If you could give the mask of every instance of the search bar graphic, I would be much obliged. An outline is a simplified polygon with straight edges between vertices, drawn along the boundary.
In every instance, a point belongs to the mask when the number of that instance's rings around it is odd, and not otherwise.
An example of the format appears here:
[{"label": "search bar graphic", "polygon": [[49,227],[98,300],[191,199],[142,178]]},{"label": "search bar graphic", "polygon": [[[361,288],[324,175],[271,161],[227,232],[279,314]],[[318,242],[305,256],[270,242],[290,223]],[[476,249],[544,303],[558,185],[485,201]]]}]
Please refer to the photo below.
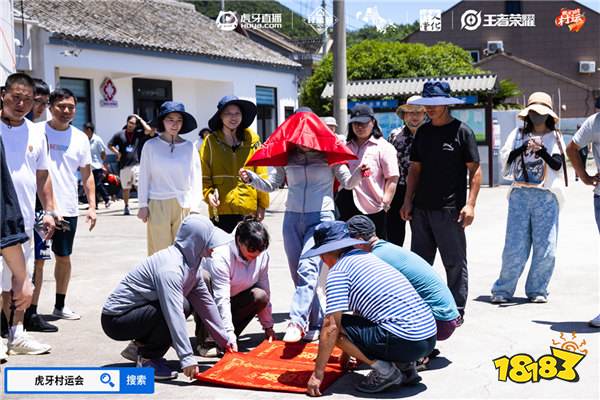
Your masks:
[{"label": "search bar graphic", "polygon": [[154,370],[150,368],[90,368],[86,367],[76,368],[67,367],[63,368],[58,367],[48,368],[16,367],[7,367],[4,371],[5,394],[38,394],[47,393],[64,394],[75,393],[98,394],[108,393],[131,394],[149,394],[154,393]]}]

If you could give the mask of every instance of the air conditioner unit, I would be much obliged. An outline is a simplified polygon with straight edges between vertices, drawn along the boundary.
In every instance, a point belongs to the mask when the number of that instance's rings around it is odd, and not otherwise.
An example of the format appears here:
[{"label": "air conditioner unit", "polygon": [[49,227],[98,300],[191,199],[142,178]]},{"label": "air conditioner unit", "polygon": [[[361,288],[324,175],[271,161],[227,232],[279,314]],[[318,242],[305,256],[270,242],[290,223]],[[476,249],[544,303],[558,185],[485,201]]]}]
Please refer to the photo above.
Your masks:
[{"label": "air conditioner unit", "polygon": [[596,62],[594,61],[579,61],[579,73],[595,73],[596,71]]},{"label": "air conditioner unit", "polygon": [[504,52],[503,41],[488,41],[487,44],[487,49],[489,54],[493,54],[499,52]]}]

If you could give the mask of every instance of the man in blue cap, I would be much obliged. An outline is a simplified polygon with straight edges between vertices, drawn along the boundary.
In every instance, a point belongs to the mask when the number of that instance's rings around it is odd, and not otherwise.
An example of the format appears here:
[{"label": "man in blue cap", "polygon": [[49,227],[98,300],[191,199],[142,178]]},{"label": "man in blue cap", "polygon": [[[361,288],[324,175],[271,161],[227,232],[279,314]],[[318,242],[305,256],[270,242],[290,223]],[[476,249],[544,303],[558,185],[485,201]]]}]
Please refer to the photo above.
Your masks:
[{"label": "man in blue cap", "polygon": [[[450,96],[450,87],[447,82],[431,81],[425,83],[421,98],[408,103],[424,106],[430,120],[418,129],[411,149],[410,162],[405,199],[400,213],[404,220],[410,220],[412,233],[411,250],[433,265],[438,248],[446,271],[448,286],[456,302],[460,315],[463,316],[468,293],[468,279],[465,228],[471,224],[474,218],[474,210],[481,180],[477,143],[473,131],[464,123],[452,117],[448,106],[463,103],[463,101]],[[470,191],[467,198],[467,170]]]},{"label": "man in blue cap", "polygon": [[[314,371],[308,382],[307,393],[312,396],[321,396],[320,385],[323,379],[325,367],[335,345],[344,351],[341,361],[342,367],[348,367],[350,356],[371,367],[369,375],[356,386],[357,390],[367,393],[376,393],[396,384],[415,384],[421,380],[411,363],[430,353],[436,343],[436,324],[430,308],[421,298],[405,277],[391,266],[370,253],[351,247],[368,242],[350,238],[347,225],[340,221],[326,221],[317,226],[314,235],[315,246],[301,257],[320,256],[322,261],[330,268],[326,285],[326,316],[321,330],[318,354]],[[352,315],[343,312],[352,311]]]}]

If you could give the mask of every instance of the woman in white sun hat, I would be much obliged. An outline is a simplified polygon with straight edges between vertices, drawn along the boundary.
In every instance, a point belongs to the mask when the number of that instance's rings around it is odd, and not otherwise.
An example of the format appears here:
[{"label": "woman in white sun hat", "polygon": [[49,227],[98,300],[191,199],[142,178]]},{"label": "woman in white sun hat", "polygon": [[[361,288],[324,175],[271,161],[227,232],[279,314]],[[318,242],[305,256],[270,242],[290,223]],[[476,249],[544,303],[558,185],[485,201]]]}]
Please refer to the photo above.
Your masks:
[{"label": "woman in white sun hat", "polygon": [[523,271],[532,247],[533,248],[531,264],[526,283],[525,291],[530,303],[547,303],[548,287],[555,265],[555,252],[558,233],[559,208],[564,202],[562,189],[567,183],[563,138],[556,127],[559,119],[554,111],[551,97],[543,92],[536,92],[529,97],[527,107],[519,113],[519,118],[524,121],[524,126],[511,132],[501,152],[501,157],[504,167],[504,177],[514,180],[509,196],[509,207],[504,250],[500,275],[492,289],[492,303],[507,303],[513,295],[519,278]]}]

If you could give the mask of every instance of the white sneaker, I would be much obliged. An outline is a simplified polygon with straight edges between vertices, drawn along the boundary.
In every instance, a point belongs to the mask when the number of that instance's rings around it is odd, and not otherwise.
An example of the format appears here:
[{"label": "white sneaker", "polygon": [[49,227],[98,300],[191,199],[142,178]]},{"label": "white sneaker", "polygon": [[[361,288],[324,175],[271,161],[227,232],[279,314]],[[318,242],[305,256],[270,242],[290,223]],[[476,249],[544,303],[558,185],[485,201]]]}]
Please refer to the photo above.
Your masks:
[{"label": "white sneaker", "polygon": [[219,353],[215,343],[208,342],[208,343],[201,344],[197,346],[197,348],[198,354],[202,357],[210,358],[214,358],[219,356]]},{"label": "white sneaker", "polygon": [[66,306],[64,306],[62,310],[60,310],[56,308],[54,308],[53,313],[52,315],[58,318],[69,320],[78,320],[82,317],[80,315],[76,313]]},{"label": "white sneaker", "polygon": [[133,362],[137,362],[138,358],[138,347],[134,341],[132,339],[123,351],[120,353],[122,357],[128,360]]},{"label": "white sneaker", "polygon": [[4,343],[4,340],[0,338],[0,364],[7,362],[8,357],[7,350],[7,349]]},{"label": "white sneaker", "polygon": [[316,341],[319,339],[320,331],[321,330],[315,329],[311,329],[313,330],[308,330],[304,336],[302,337],[303,341],[310,342]]},{"label": "white sneaker", "polygon": [[593,319],[588,322],[589,326],[597,328],[600,328],[600,314]]},{"label": "white sneaker", "polygon": [[287,327],[283,339],[284,342],[289,343],[295,343],[300,341],[304,335],[303,331],[296,323],[290,322]]},{"label": "white sneaker", "polygon": [[42,354],[47,353],[51,350],[51,346],[46,344],[41,343],[35,339],[31,337],[25,333],[12,340],[8,342],[8,354],[13,355],[38,355]]}]

